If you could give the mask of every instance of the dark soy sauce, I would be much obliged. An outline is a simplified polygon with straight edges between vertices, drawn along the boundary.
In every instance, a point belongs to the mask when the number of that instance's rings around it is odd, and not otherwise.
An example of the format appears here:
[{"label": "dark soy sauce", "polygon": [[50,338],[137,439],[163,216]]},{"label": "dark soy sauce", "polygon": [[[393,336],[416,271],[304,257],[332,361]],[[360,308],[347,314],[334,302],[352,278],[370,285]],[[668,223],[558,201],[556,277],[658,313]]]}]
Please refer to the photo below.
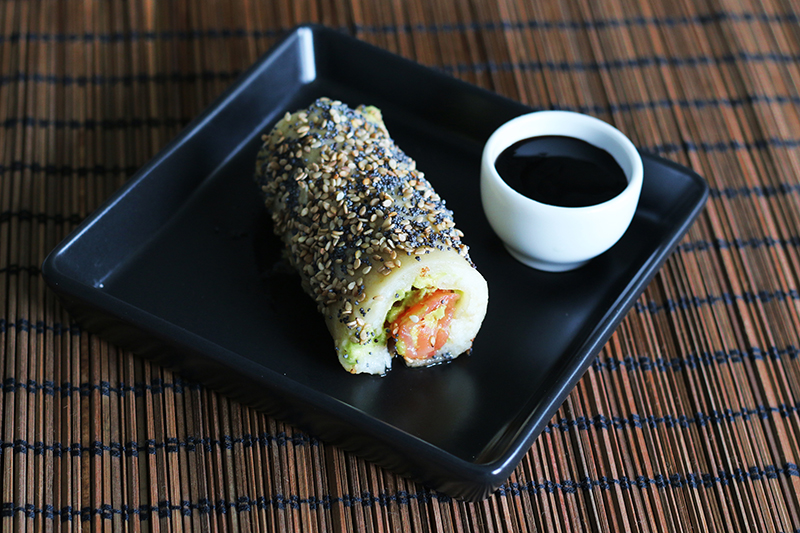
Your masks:
[{"label": "dark soy sauce", "polygon": [[520,193],[541,203],[565,207],[581,207],[594,205],[607,201],[621,193],[628,183],[624,172],[615,159],[606,151],[579,139],[561,136],[542,136],[521,140],[505,149],[496,160],[495,166],[500,176],[513,188]]}]

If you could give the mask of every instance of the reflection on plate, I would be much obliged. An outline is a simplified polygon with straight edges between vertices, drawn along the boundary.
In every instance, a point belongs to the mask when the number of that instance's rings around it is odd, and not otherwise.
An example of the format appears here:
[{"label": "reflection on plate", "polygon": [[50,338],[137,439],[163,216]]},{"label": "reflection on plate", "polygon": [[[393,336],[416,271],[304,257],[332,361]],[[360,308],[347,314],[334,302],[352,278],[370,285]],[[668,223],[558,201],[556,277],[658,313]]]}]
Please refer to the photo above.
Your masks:
[{"label": "reflection on plate", "polygon": [[[645,154],[645,183],[636,217],[622,240],[606,253],[574,272],[553,274],[528,269],[510,257],[489,228],[479,202],[479,168],[482,145],[495,128],[530,109],[322,27],[305,26],[291,33],[48,257],[42,270],[47,280],[79,323],[117,344],[180,370],[183,374],[295,424],[320,437],[455,497],[476,500],[488,496],[510,473],[698,213],[708,193],[704,180],[682,167]],[[392,136],[417,163],[453,211],[474,259],[490,286],[489,312],[471,354],[426,370],[396,366],[386,378],[346,374],[338,364],[324,322],[294,276],[282,266],[280,241],[273,237],[252,178],[259,136],[286,111],[304,107],[321,95],[380,107]]]}]

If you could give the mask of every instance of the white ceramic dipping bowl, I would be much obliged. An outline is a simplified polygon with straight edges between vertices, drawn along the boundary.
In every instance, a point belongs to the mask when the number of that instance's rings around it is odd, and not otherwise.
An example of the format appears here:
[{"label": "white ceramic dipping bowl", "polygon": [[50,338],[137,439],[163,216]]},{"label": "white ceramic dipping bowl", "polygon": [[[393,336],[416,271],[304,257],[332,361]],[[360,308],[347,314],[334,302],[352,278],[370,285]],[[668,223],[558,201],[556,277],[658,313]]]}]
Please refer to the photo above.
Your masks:
[{"label": "white ceramic dipping bowl", "polygon": [[[641,157],[632,142],[621,132],[605,122],[590,116],[566,111],[541,111],[520,116],[504,124],[491,135],[483,150],[481,168],[481,195],[484,210],[491,226],[514,258],[527,265],[540,270],[557,272],[575,269],[607,250],[619,240],[630,224],[639,200],[643,179],[643,166]],[[582,140],[606,151],[613,157],[624,171],[628,184],[620,194],[605,202],[583,207],[561,207],[538,202],[516,191],[501,178],[496,169],[495,162],[504,149],[521,140],[539,136],[565,136]]]}]

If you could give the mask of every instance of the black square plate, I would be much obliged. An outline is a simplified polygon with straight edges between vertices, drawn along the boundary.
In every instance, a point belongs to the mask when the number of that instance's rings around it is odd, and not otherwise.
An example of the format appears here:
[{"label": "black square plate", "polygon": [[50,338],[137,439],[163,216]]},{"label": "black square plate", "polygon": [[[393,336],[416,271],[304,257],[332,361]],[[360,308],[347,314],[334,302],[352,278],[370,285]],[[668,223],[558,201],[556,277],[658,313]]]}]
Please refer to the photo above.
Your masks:
[{"label": "black square plate", "polygon": [[[156,360],[188,377],[293,423],[319,437],[457,498],[482,499],[504,482],[702,208],[708,187],[698,175],[665,160],[645,155],[645,179],[639,209],[628,232],[614,248],[575,272],[556,274],[534,271],[513,260],[492,232],[482,212],[479,193],[479,167],[483,142],[504,122],[531,109],[328,29],[303,25],[287,36],[48,256],[43,275],[79,324],[120,346]],[[450,208],[490,289],[488,314],[471,353],[447,364],[425,369],[408,369],[398,362],[386,377],[347,374],[339,365],[323,320],[293,274],[281,269],[281,243],[274,238],[252,177],[259,138],[286,111],[305,107],[324,94],[355,106],[363,102],[381,107],[391,135],[416,161]]]}]

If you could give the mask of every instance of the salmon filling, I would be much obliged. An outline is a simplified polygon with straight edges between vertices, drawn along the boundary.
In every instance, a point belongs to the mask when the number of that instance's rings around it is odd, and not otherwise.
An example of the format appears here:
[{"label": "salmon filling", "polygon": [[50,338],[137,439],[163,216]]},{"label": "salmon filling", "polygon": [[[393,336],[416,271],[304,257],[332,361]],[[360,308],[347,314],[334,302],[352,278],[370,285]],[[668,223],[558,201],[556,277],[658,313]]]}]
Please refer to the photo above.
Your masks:
[{"label": "salmon filling", "polygon": [[446,290],[435,290],[430,292],[418,291],[407,305],[388,326],[389,337],[396,353],[406,359],[419,360],[424,360],[432,358],[448,339],[456,302],[460,296],[457,292]]}]

